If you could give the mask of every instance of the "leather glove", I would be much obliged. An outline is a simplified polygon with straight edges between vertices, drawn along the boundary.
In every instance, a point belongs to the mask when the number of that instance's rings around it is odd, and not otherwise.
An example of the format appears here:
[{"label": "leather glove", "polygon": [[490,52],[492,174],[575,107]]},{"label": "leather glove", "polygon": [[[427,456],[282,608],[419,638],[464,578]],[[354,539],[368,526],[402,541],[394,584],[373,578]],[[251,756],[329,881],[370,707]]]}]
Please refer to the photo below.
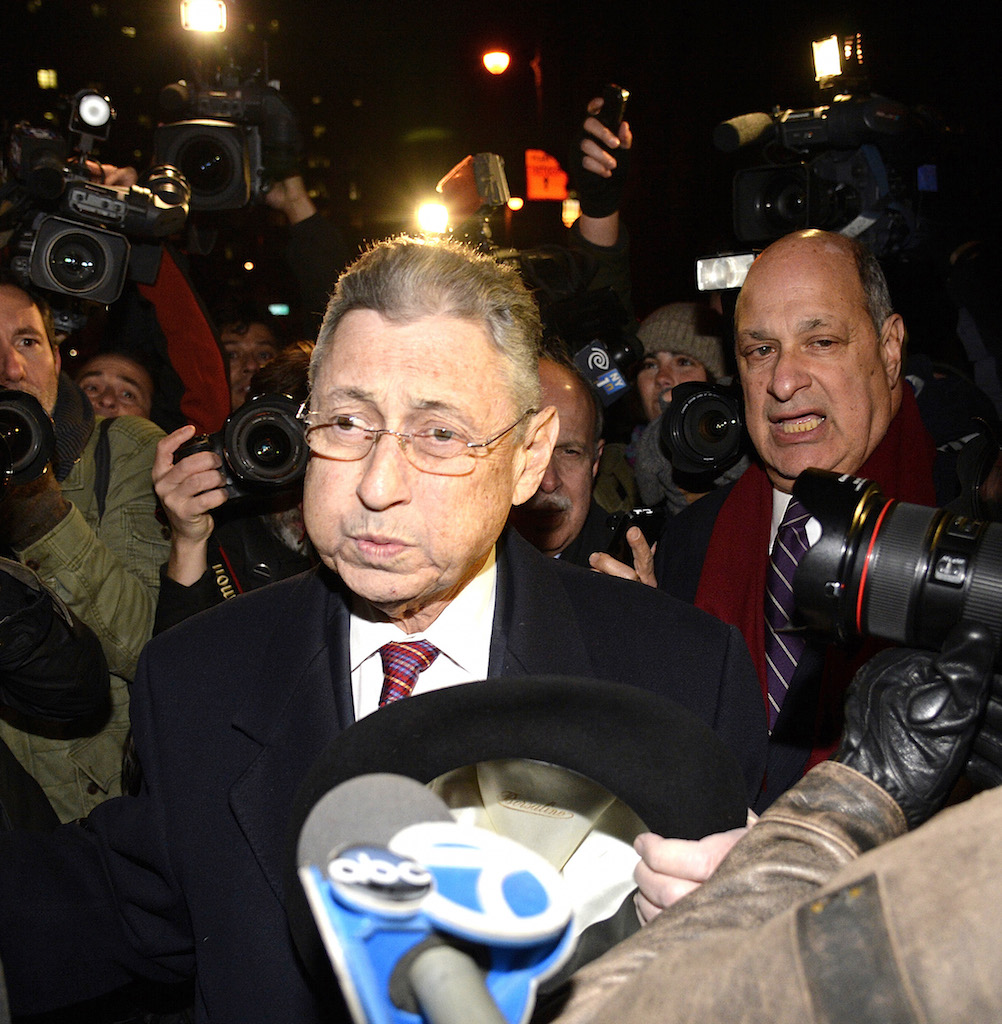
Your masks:
[{"label": "leather glove", "polygon": [[943,805],[965,765],[987,703],[996,654],[996,644],[987,626],[962,622],[952,629],[940,653],[896,648],[880,652],[857,672],[847,696],[844,733],[833,759],[852,767],[885,789],[901,808],[911,829],[923,823]]},{"label": "leather glove", "polygon": [[1002,675],[996,673],[993,678],[986,710],[980,727],[973,742],[965,773],[975,789],[980,790],[991,788],[1002,783]]}]

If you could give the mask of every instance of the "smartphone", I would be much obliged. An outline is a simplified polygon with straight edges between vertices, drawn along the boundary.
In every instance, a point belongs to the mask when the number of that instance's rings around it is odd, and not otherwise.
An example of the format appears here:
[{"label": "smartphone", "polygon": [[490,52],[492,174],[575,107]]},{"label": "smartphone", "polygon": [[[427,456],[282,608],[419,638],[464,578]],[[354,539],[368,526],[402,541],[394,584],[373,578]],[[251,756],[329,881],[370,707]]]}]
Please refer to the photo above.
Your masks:
[{"label": "smartphone", "polygon": [[665,523],[666,513],[664,506],[654,508],[636,508],[611,514],[606,522],[614,531],[606,551],[625,565],[633,566],[633,554],[625,534],[631,526],[638,526],[643,533],[648,544],[652,546],[658,539]]},{"label": "smartphone", "polygon": [[620,125],[624,119],[627,100],[630,94],[628,90],[614,84],[607,84],[603,90],[601,96],[603,103],[601,110],[596,116],[597,120],[614,134],[618,135]]}]

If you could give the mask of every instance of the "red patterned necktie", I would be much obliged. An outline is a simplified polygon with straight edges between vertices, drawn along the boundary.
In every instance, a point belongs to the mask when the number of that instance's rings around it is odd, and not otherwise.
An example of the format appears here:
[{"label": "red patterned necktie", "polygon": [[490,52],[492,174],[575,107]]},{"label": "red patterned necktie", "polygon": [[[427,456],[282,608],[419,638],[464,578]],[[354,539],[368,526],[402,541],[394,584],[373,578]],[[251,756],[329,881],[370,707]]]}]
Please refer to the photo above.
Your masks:
[{"label": "red patterned necktie", "polygon": [[439,650],[428,641],[420,640],[402,643],[392,642],[384,645],[379,649],[384,671],[384,680],[379,701],[379,706],[410,696],[420,672],[428,668],[439,654]]},{"label": "red patterned necktie", "polygon": [[765,603],[765,649],[767,664],[769,732],[772,732],[795,671],[806,644],[803,634],[790,628],[795,605],[792,586],[794,572],[800,560],[809,547],[806,531],[806,525],[810,515],[796,499],[791,499],[774,542],[768,570]]}]

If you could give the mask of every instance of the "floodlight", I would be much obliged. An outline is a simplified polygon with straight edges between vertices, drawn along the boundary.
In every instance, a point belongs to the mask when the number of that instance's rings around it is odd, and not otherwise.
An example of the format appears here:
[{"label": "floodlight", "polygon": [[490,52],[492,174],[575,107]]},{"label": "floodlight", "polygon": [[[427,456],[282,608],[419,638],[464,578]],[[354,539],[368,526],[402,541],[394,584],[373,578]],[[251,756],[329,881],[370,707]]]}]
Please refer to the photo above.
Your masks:
[{"label": "floodlight", "polygon": [[696,283],[699,291],[714,291],[739,288],[743,285],[745,277],[756,256],[754,252],[722,254],[700,258],[696,262]]},{"label": "floodlight", "polygon": [[833,35],[825,39],[812,42],[812,47],[816,81],[820,82],[825,81],[842,74],[841,52],[841,45],[837,35]]},{"label": "floodlight", "polygon": [[209,33],[222,33],[226,27],[226,6],[224,0],[181,0],[181,20],[182,28],[186,30]]},{"label": "floodlight", "polygon": [[507,52],[501,51],[492,51],[484,54],[483,59],[483,63],[487,71],[494,75],[501,75],[506,71],[510,63],[510,56]]},{"label": "floodlight", "polygon": [[446,206],[439,202],[424,202],[417,211],[417,222],[422,233],[429,234],[444,234],[448,228],[449,215]]}]

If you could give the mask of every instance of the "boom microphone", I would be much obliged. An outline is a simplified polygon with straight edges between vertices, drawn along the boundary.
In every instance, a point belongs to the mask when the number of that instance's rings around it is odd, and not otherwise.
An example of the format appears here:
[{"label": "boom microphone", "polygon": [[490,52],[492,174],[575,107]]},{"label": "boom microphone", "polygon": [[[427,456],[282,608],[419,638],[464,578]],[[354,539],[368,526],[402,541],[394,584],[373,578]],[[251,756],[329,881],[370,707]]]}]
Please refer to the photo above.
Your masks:
[{"label": "boom microphone", "polygon": [[511,840],[479,828],[456,824],[445,804],[422,784],[400,775],[361,775],[337,786],[316,803],[301,829],[297,851],[298,875],[355,1024],[524,1024],[532,1011],[536,986],[565,963],[573,948],[572,910],[560,873],[536,853]]}]

